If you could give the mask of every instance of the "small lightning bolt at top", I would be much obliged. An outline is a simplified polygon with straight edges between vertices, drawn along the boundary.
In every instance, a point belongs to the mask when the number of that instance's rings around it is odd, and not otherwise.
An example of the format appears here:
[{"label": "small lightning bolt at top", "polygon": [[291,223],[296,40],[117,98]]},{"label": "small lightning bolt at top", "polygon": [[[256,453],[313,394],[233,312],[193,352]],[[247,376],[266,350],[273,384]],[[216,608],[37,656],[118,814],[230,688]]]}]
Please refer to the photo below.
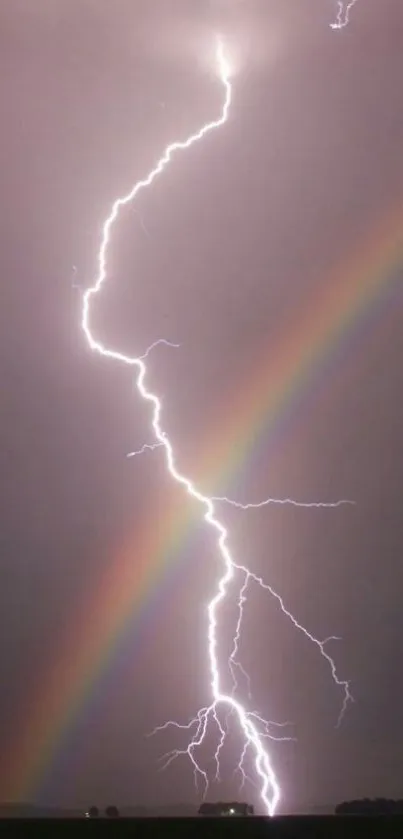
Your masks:
[{"label": "small lightning bolt at top", "polygon": [[337,16],[335,21],[329,25],[333,30],[341,30],[349,25],[350,21],[350,12],[358,0],[350,0],[349,2],[345,2],[342,0],[337,0]]},{"label": "small lightning bolt at top", "polygon": [[[127,194],[116,199],[103,226],[98,258],[98,271],[94,283],[83,295],[81,326],[90,348],[101,356],[135,369],[137,388],[141,398],[151,407],[150,425],[155,439],[130,455],[134,456],[148,449],[162,448],[169,474],[203,508],[203,518],[216,535],[217,552],[222,566],[214,595],[207,606],[207,621],[206,646],[209,674],[206,687],[211,699],[210,704],[200,709],[191,722],[183,726],[168,720],[162,728],[173,726],[189,733],[190,741],[184,750],[176,749],[167,756],[166,765],[180,755],[186,755],[192,764],[195,778],[202,777],[204,782],[204,794],[208,788],[208,776],[198,763],[197,748],[203,743],[210,725],[214,725],[219,737],[215,753],[216,777],[219,777],[219,759],[226,735],[226,724],[230,717],[235,720],[243,739],[242,753],[237,768],[245,780],[244,763],[247,753],[252,755],[262,805],[266,813],[274,815],[280,798],[281,792],[266,745],[266,739],[276,739],[270,729],[277,724],[267,721],[234,695],[237,691],[235,670],[247,676],[239,660],[240,633],[247,588],[253,583],[269,593],[276,600],[285,616],[305,637],[316,645],[329,666],[333,680],[344,691],[343,714],[350,696],[348,683],[337,676],[335,663],[325,649],[329,639],[320,641],[304,628],[285,606],[282,598],[268,584],[242,564],[235,562],[228,545],[228,531],[216,515],[216,499],[202,493],[191,479],[179,472],[171,441],[163,428],[161,420],[162,406],[160,398],[147,387],[147,369],[145,361],[152,348],[161,343],[170,344],[162,339],[153,343],[142,356],[130,356],[108,347],[93,335],[90,325],[91,303],[106,281],[108,248],[113,227],[122,209],[133,201],[141,190],[151,186],[162,173],[177,152],[188,150],[208,134],[227,123],[232,100],[231,69],[225,55],[223,40],[218,38],[216,50],[216,59],[224,94],[223,102],[219,117],[205,125],[185,140],[169,144],[162,156],[146,178],[137,182]],[[238,592],[238,616],[231,653],[225,667],[221,664],[220,608],[228,596],[230,587],[235,584]],[[232,674],[232,690],[225,689],[225,677]],[[227,499],[219,499],[228,503],[235,503]],[[279,503],[292,503],[288,500]]]}]

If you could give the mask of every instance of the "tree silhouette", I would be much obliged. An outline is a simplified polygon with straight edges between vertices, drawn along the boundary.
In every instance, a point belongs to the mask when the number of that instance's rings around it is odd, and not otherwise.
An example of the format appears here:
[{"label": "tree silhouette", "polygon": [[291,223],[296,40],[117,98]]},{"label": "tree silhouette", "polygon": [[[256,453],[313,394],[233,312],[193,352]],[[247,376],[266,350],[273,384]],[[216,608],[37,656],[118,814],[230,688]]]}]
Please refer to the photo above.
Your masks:
[{"label": "tree silhouette", "polygon": [[365,815],[403,815],[403,799],[396,800],[392,799],[379,798],[373,799],[365,798],[363,799],[347,801],[338,804],[335,810],[336,815],[354,815],[358,814]]},{"label": "tree silhouette", "polygon": [[110,805],[105,809],[105,814],[107,818],[118,818],[119,816],[119,812],[118,808],[114,805]]}]

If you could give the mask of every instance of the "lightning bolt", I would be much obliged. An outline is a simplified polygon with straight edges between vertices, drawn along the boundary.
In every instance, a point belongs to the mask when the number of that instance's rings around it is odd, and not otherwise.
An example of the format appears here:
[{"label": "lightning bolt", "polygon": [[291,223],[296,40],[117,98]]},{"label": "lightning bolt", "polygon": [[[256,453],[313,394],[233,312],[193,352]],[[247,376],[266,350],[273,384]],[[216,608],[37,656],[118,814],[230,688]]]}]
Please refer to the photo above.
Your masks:
[{"label": "lightning bolt", "polygon": [[335,22],[330,24],[331,28],[335,30],[340,30],[348,26],[350,21],[350,11],[355,5],[358,0],[350,0],[350,2],[344,2],[344,0],[337,0],[337,14]]},{"label": "lightning bolt", "polygon": [[259,502],[254,502],[242,503],[224,496],[211,496],[212,500],[216,502],[222,502],[241,510],[260,509],[269,505],[290,505],[295,507],[310,508],[337,508],[344,505],[355,505],[355,501],[345,500],[344,499],[332,502],[308,502],[300,501],[290,498],[280,499],[271,497]]},{"label": "lightning bolt", "polygon": [[[274,736],[273,728],[287,724],[268,722],[256,711],[249,710],[235,695],[238,687],[234,672],[243,673],[250,696],[249,678],[239,661],[238,650],[247,586],[257,585],[273,597],[284,614],[305,637],[316,645],[329,666],[333,680],[344,691],[340,720],[351,697],[348,682],[339,679],[334,661],[325,648],[330,639],[318,640],[302,626],[286,607],[280,595],[271,587],[244,565],[236,563],[230,552],[227,529],[216,515],[216,504],[222,502],[246,509],[273,503],[292,504],[299,506],[338,506],[341,502],[326,504],[304,504],[287,499],[277,502],[272,498],[258,504],[243,505],[226,498],[214,498],[203,494],[190,479],[179,472],[172,445],[161,423],[161,402],[159,397],[147,388],[147,370],[145,361],[151,349],[160,343],[171,344],[163,339],[151,345],[143,356],[129,356],[108,347],[94,337],[90,325],[90,312],[92,299],[99,293],[107,278],[107,256],[112,230],[121,210],[132,202],[141,191],[150,186],[169,164],[176,153],[189,149],[209,133],[218,129],[227,122],[232,99],[232,89],[229,66],[226,59],[222,40],[218,38],[216,54],[220,78],[224,91],[224,100],[219,118],[208,123],[184,141],[171,143],[147,177],[137,182],[129,192],[115,201],[103,226],[101,242],[98,254],[98,272],[93,285],[86,290],[83,296],[81,325],[90,348],[102,356],[136,370],[136,385],[141,398],[150,405],[154,442],[146,444],[139,451],[130,453],[128,457],[159,448],[164,452],[167,468],[172,478],[182,486],[188,495],[200,503],[204,511],[204,520],[216,532],[218,553],[222,564],[222,573],[218,580],[216,592],[207,606],[207,646],[210,680],[211,703],[199,710],[194,718],[183,725],[170,720],[152,732],[173,726],[189,733],[190,741],[184,750],[176,749],[164,756],[165,767],[180,755],[186,755],[192,763],[196,783],[201,776],[204,783],[204,795],[208,788],[208,774],[198,763],[197,750],[204,740],[210,725],[215,725],[219,737],[215,754],[216,777],[219,778],[220,752],[224,744],[230,718],[235,720],[243,736],[243,749],[237,768],[244,782],[247,777],[243,766],[248,753],[253,755],[258,787],[265,812],[274,815],[280,798],[280,788],[265,743],[267,739],[294,739]],[[218,615],[232,582],[238,586],[238,616],[228,668],[233,680],[233,690],[227,693],[223,685],[223,675],[219,664]]]},{"label": "lightning bolt", "polygon": [[[306,501],[299,501],[293,498],[286,498],[282,499],[278,498],[270,497],[261,501],[243,503],[225,496],[209,496],[213,502],[221,502],[244,511],[251,509],[260,509],[269,505],[290,505],[295,507],[310,508],[337,508],[344,505],[350,505],[355,506],[356,502],[348,499],[342,499],[335,501],[326,502]],[[151,443],[152,444],[144,443],[140,449],[130,452],[126,456],[129,458],[140,456],[148,450],[153,451],[164,446],[161,442]],[[162,341],[156,341],[146,352],[147,356],[152,347]],[[170,344],[170,346],[180,346]],[[169,343],[164,340],[163,343]]]},{"label": "lightning bolt", "polygon": [[159,448],[163,447],[163,443],[159,442],[155,442],[157,443],[149,444],[143,444],[143,446],[138,450],[128,453],[127,458],[136,457],[142,454],[146,451],[148,450],[153,451]]}]

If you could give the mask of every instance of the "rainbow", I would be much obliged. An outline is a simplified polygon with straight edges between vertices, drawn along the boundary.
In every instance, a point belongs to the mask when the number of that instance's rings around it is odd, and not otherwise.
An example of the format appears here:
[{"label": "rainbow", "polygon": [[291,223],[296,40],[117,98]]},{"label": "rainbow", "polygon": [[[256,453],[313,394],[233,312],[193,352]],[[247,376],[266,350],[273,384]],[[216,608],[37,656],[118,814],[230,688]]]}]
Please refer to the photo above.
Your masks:
[{"label": "rainbow", "polygon": [[[262,438],[269,439],[286,415],[296,411],[296,402],[345,344],[348,337],[356,334],[361,325],[371,320],[394,291],[397,272],[403,257],[403,206],[402,201],[366,235],[353,255],[321,282],[298,316],[270,347],[259,348],[254,365],[250,365],[235,392],[225,396],[220,414],[215,419],[200,448],[201,476],[211,484],[230,485],[250,461],[254,449]],[[57,656],[38,681],[37,693],[24,710],[24,717],[2,772],[3,799],[19,801],[34,799],[73,727],[77,722],[101,677],[114,659],[119,643],[133,620],[139,620],[158,591],[163,590],[163,580],[171,577],[185,559],[184,541],[192,531],[195,518],[183,512],[179,505],[173,503],[159,516],[155,511],[141,533],[113,560],[94,591],[87,592],[72,623],[68,627]]]}]

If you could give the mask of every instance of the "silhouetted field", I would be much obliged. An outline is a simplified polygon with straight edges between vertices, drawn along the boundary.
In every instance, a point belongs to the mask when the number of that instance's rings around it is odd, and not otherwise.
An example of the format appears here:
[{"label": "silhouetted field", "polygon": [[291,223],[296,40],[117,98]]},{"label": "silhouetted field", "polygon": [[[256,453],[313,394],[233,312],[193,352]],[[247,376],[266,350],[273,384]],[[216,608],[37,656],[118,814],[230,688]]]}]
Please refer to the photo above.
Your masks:
[{"label": "silhouetted field", "polygon": [[[18,827],[19,835],[47,837],[51,839],[78,835],[93,836],[102,835],[136,837],[175,837],[175,839],[195,839],[203,837],[222,839],[239,836],[273,839],[345,839],[350,836],[368,839],[372,837],[403,839],[403,816],[378,816],[366,817],[357,815],[353,816],[300,817],[296,816],[280,817],[272,819],[258,817],[242,818],[160,818],[110,819],[104,818],[92,820],[84,817],[80,819],[20,819]],[[0,823],[1,834],[8,837],[15,826],[15,820],[8,819]]]}]

